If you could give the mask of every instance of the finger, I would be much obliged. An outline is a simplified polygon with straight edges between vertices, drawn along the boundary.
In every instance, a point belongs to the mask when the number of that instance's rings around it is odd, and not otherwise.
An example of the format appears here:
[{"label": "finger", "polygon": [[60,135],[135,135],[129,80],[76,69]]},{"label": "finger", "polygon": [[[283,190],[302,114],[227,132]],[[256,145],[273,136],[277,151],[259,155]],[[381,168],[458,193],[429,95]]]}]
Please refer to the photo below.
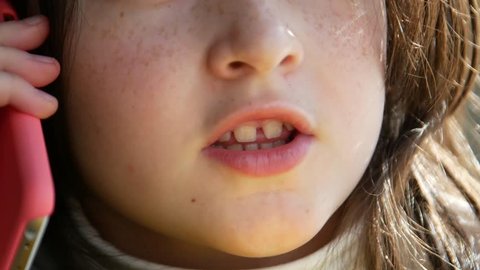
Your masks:
[{"label": "finger", "polygon": [[32,85],[36,87],[42,87],[47,85],[54,81],[58,76],[60,72],[60,66],[57,60],[53,58],[44,56],[34,55],[14,48],[4,47],[0,47],[0,71],[16,74],[24,79]]},{"label": "finger", "polygon": [[21,111],[42,119],[50,117],[58,109],[58,102],[55,98],[40,90],[36,89],[20,77],[16,75],[3,72],[0,72],[0,107],[9,105]]},{"label": "finger", "polygon": [[36,16],[32,17],[19,21],[11,21],[0,23],[0,45],[9,47],[13,47],[25,51],[34,49],[40,46],[45,40],[48,34],[49,30],[48,21],[46,17],[41,15]]}]

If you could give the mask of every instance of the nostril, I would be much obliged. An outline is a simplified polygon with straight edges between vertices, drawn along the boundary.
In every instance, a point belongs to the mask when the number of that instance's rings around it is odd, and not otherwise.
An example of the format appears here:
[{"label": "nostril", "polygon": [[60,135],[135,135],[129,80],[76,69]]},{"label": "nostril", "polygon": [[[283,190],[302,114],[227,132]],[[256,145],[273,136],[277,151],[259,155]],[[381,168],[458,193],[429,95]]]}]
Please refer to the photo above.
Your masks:
[{"label": "nostril", "polygon": [[235,61],[231,63],[230,62],[229,67],[232,69],[236,70],[242,68],[245,64],[240,61]]},{"label": "nostril", "polygon": [[292,64],[293,62],[294,64],[295,58],[295,57],[291,55],[290,55],[286,57],[285,57],[280,64],[281,65],[283,66]]}]

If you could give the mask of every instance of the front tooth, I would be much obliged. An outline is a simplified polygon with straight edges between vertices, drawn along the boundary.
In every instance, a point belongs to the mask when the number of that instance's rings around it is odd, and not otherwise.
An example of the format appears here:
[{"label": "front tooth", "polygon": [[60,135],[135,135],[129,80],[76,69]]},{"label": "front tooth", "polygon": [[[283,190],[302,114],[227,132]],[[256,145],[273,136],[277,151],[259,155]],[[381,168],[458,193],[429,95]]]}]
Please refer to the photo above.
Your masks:
[{"label": "front tooth", "polygon": [[232,133],[231,132],[227,132],[218,140],[221,142],[226,142],[230,141]]},{"label": "front tooth", "polygon": [[237,141],[241,143],[245,143],[252,142],[256,141],[257,136],[257,130],[256,132],[257,126],[254,124],[244,124],[234,129],[234,135]]},{"label": "front tooth", "polygon": [[281,121],[275,120],[269,120],[264,122],[263,123],[262,127],[266,138],[269,139],[275,138],[279,137],[282,133],[283,126]]},{"label": "front tooth", "polygon": [[228,146],[227,149],[230,150],[239,151],[243,151],[243,148],[241,144],[235,144]]}]

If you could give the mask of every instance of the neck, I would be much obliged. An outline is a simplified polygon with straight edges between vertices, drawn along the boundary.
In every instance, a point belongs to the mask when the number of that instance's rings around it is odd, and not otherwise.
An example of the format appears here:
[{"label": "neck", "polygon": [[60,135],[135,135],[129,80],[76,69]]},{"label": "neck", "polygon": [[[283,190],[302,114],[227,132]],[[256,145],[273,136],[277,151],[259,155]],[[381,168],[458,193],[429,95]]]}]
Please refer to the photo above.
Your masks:
[{"label": "neck", "polygon": [[317,235],[305,245],[288,253],[277,256],[265,258],[249,258],[236,256],[206,247],[197,245],[169,237],[150,230],[133,222],[112,209],[100,200],[90,197],[80,201],[88,219],[100,234],[103,239],[109,242],[117,248],[129,255],[160,264],[186,268],[217,269],[230,269],[234,267],[239,269],[258,268],[278,265],[293,261],[306,256],[318,250],[335,238],[341,214],[341,209],[336,212]]}]

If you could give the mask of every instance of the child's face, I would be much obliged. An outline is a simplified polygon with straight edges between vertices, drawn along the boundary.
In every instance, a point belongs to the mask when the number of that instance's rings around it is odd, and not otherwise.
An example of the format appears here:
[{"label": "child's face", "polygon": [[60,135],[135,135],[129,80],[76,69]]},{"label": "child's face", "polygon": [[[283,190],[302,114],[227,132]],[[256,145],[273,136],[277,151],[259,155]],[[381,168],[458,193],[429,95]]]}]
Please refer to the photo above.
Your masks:
[{"label": "child's face", "polygon": [[[80,17],[84,16],[79,31],[65,105],[74,152],[87,184],[101,200],[128,219],[148,229],[169,237],[203,245],[236,255],[258,257],[277,255],[295,249],[313,238],[352,191],[364,173],[376,145],[381,126],[384,101],[384,47],[386,33],[382,1],[358,0],[279,0],[273,1],[251,0],[82,0]],[[286,172],[258,177],[230,167],[204,154],[213,133],[225,118],[238,111],[274,103],[287,105],[302,113],[312,126],[313,140],[301,161]]]}]

